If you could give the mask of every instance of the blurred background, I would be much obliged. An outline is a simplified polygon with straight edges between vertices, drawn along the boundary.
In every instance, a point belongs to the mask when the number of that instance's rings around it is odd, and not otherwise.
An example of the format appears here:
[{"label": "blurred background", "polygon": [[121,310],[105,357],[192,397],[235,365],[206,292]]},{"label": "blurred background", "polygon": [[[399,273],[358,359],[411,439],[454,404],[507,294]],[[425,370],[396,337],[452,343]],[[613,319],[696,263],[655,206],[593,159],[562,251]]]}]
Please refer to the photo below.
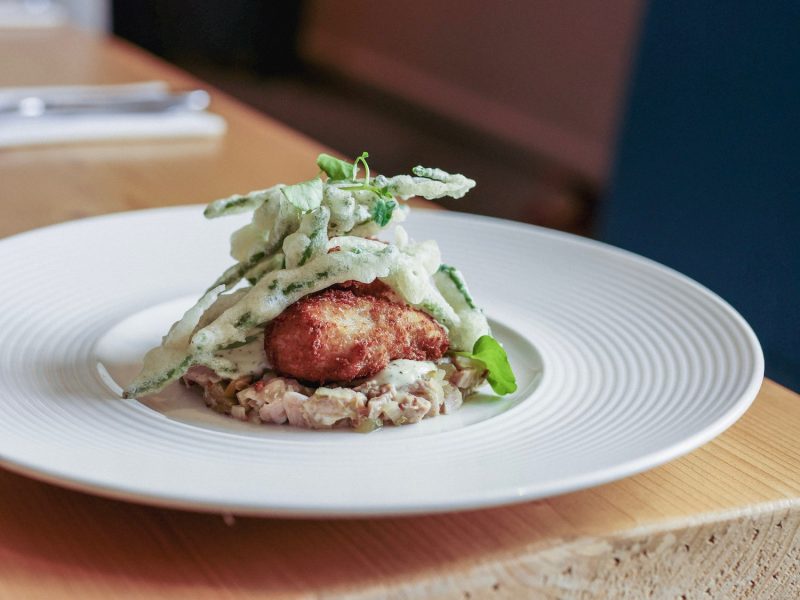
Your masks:
[{"label": "blurred background", "polygon": [[[600,192],[607,186],[618,116],[630,70],[643,4],[638,0],[547,2],[508,0],[498,5],[462,0],[409,0],[402,4],[361,0],[306,0],[294,2],[267,2],[259,0],[111,0],[102,8],[101,0],[93,0],[114,33],[196,74],[251,105],[349,156],[368,149],[374,167],[385,173],[402,172],[419,163],[465,172],[479,182],[478,188],[462,200],[448,203],[448,207],[525,221],[590,235]],[[82,18],[88,22],[103,22],[103,18]]]},{"label": "blurred background", "polygon": [[368,149],[373,167],[385,173],[402,172],[419,163],[462,172],[477,180],[479,186],[463,200],[442,202],[449,208],[508,218],[597,238],[655,259],[693,277],[728,300],[752,324],[765,349],[768,377],[800,391],[800,90],[800,3],[789,0],[675,3],[664,0],[550,0],[369,2],[365,0],[304,0],[290,3],[249,0],[37,0],[25,2],[40,11],[56,11],[81,27],[116,34],[184,68],[265,113],[351,157]]}]

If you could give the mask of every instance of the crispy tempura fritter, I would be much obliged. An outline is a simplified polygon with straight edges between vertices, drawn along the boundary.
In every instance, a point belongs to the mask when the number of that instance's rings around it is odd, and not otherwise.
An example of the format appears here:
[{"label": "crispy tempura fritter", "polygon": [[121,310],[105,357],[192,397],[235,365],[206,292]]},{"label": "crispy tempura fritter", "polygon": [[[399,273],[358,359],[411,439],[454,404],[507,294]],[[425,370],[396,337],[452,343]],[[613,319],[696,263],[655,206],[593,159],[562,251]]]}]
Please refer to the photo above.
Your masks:
[{"label": "crispy tempura fritter", "polygon": [[305,297],[291,306],[268,325],[265,337],[265,348],[268,360],[276,371],[303,381],[320,383],[331,382],[344,382],[373,375],[382,369],[392,360],[400,359],[423,360],[435,360],[441,357],[448,348],[448,338],[444,329],[433,319],[423,312],[408,306],[392,302],[384,297],[366,294],[361,287],[358,294],[351,289],[329,289]]},{"label": "crispy tempura fritter", "polygon": [[372,296],[382,298],[398,304],[404,304],[399,295],[390,287],[378,279],[368,283],[364,283],[353,280],[349,280],[332,287],[338,289],[348,290],[352,292],[357,296]]}]

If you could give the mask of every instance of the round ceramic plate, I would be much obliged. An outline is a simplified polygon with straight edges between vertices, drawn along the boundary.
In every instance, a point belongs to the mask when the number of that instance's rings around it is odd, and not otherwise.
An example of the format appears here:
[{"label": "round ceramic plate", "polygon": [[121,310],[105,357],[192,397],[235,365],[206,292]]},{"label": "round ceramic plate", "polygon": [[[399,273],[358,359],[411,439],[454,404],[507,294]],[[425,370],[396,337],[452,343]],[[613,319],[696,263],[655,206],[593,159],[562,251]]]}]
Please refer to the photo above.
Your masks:
[{"label": "round ceramic plate", "polygon": [[763,357],[757,340],[746,322],[724,301],[682,275],[635,255],[572,236],[509,222],[454,213],[415,211],[405,225],[413,238],[438,240],[444,260],[460,268],[490,320],[496,337],[505,345],[520,386],[516,394],[499,399],[486,392],[470,399],[460,411],[410,426],[388,427],[365,435],[348,431],[307,431],[285,426],[244,424],[211,412],[196,398],[176,385],[145,401],[121,400],[118,389],[136,372],[140,358],[228,264],[228,235],[243,219],[203,220],[200,207],[183,207],[114,215],[69,223],[18,235],[0,242],[0,268],[7,286],[0,303],[0,460],[10,469],[51,482],[112,497],[174,507],[268,515],[380,515],[458,510],[519,502],[597,485],[659,465],[708,441],[735,422],[756,396],[763,374]]}]

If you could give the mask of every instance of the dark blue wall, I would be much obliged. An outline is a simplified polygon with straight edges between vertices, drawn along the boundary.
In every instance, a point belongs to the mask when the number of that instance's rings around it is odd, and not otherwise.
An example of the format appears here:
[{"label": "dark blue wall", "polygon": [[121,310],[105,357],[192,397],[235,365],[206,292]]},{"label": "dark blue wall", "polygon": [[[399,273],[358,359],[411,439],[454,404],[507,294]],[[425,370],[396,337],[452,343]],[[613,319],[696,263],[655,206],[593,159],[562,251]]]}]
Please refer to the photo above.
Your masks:
[{"label": "dark blue wall", "polygon": [[602,207],[598,237],[671,266],[691,276],[728,300],[752,324],[765,350],[767,376],[800,391],[800,1],[735,2],[723,1],[680,2],[656,0],[649,2],[620,135],[611,189]]}]

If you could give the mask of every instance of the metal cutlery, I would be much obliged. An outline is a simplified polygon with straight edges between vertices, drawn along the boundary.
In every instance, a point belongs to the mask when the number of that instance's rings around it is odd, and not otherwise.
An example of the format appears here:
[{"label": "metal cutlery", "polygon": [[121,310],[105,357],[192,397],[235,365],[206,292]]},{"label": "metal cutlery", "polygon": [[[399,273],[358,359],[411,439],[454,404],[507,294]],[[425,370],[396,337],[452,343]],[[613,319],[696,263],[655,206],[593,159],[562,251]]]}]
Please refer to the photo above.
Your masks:
[{"label": "metal cutlery", "polygon": [[115,93],[105,95],[97,92],[83,95],[69,94],[56,95],[34,94],[22,97],[0,100],[0,116],[19,116],[32,118],[50,115],[115,114],[122,113],[156,113],[181,110],[196,111],[206,110],[210,103],[210,96],[206,91],[198,89],[184,92],[171,92],[135,91],[123,94]]}]

